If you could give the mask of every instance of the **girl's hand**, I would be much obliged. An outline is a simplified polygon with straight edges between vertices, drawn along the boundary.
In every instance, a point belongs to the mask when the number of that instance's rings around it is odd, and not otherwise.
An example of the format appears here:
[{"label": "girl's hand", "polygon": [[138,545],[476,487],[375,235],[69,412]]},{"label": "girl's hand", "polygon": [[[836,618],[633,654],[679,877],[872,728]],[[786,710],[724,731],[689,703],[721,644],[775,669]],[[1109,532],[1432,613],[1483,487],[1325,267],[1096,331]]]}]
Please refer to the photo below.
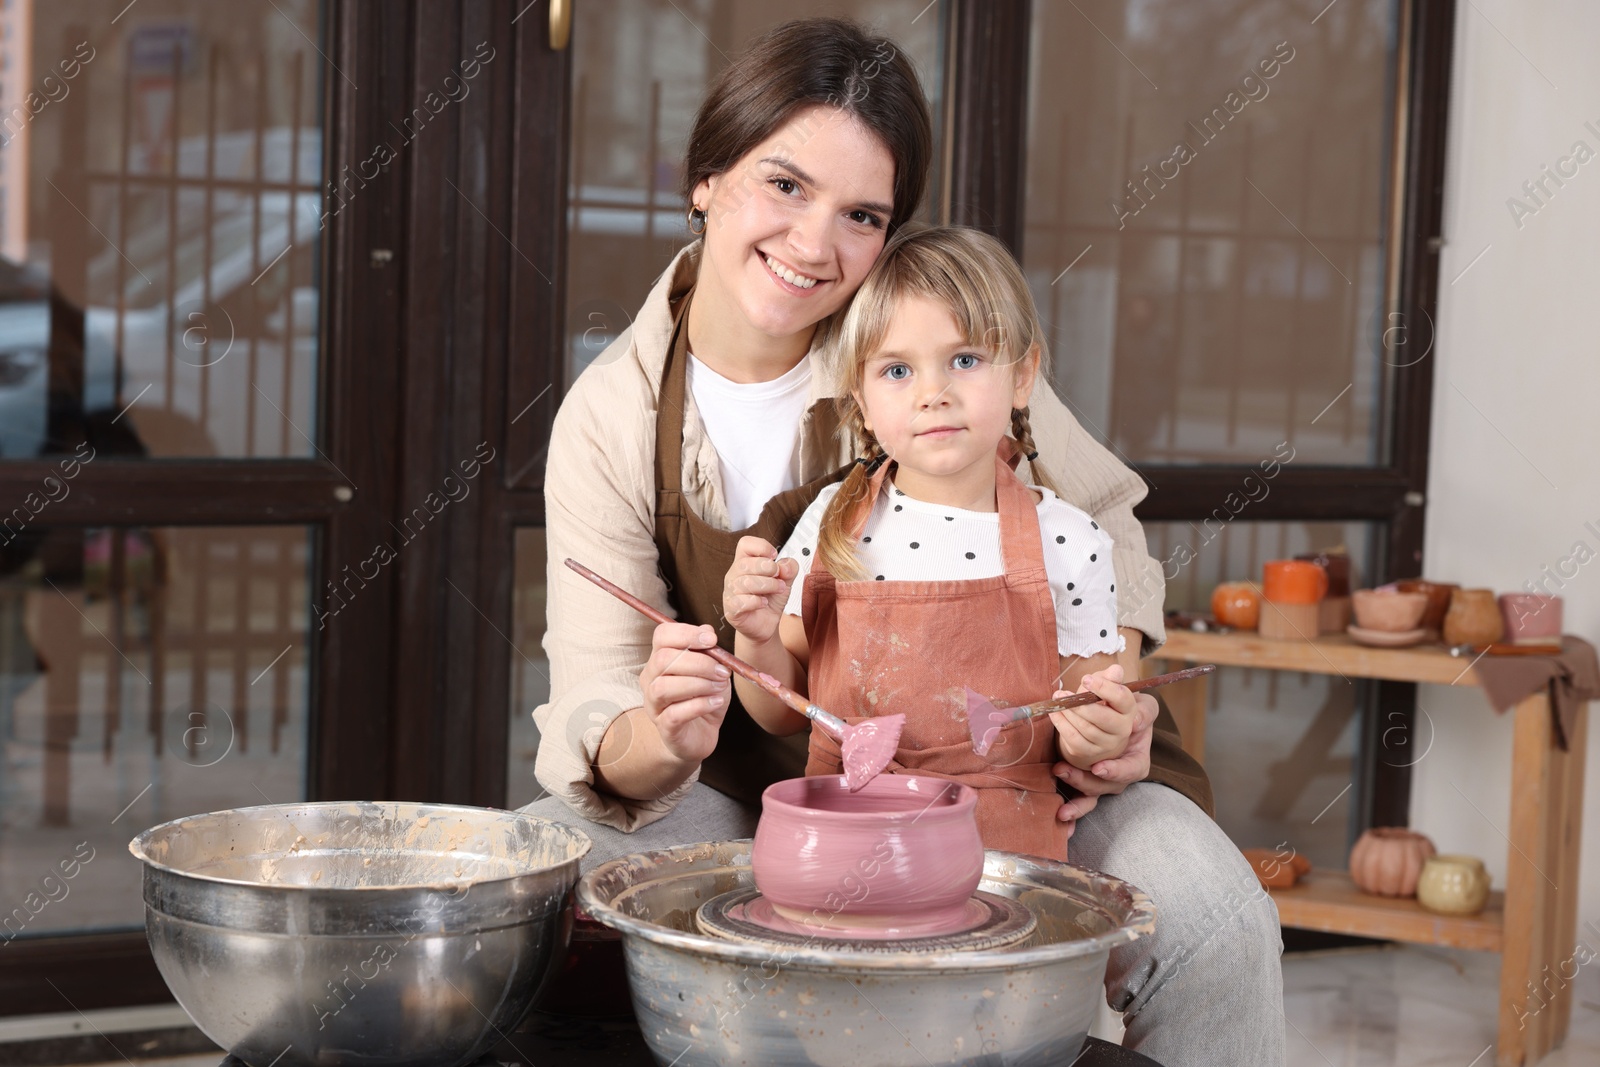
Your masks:
[{"label": "girl's hand", "polygon": [[653,651],[640,674],[645,713],[656,728],[666,751],[686,764],[699,764],[715,750],[721,725],[729,704],[730,672],[703,651],[716,645],[716,632],[710,625],[696,626],[684,623],[667,622],[657,625],[652,638]]},{"label": "girl's hand", "polygon": [[1100,796],[1121,794],[1128,785],[1147,779],[1150,771],[1150,752],[1153,735],[1153,725],[1160,711],[1154,697],[1147,693],[1140,693],[1136,695],[1138,718],[1126,749],[1120,757],[1101,761],[1086,770],[1061,762],[1054,764],[1053,773],[1073,788],[1079,795],[1063,803],[1058,810],[1057,820],[1069,824],[1069,839],[1078,821],[1096,808]]},{"label": "girl's hand", "polygon": [[[1114,664],[1102,672],[1086,675],[1082,680],[1080,692],[1092,692],[1101,698],[1098,703],[1052,712],[1050,718],[1056,726],[1059,752],[1066,762],[1081,769],[1087,769],[1099,762],[1122,756],[1140,719],[1136,695],[1121,683],[1123,675],[1121,666]],[[1057,691],[1056,697],[1068,695],[1065,691]]]},{"label": "girl's hand", "polygon": [[751,641],[763,645],[776,639],[783,610],[786,605],[791,587],[800,569],[794,559],[777,559],[777,549],[764,539],[746,535],[739,540],[733,562],[725,578],[723,612],[730,625],[739,633]]}]

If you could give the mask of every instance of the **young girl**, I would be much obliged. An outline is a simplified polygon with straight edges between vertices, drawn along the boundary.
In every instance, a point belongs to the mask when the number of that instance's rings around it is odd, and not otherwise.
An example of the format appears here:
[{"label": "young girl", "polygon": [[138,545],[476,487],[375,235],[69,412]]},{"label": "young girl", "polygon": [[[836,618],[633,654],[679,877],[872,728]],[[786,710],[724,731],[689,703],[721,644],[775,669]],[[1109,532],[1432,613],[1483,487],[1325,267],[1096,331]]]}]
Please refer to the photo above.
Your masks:
[{"label": "young girl", "polygon": [[[825,488],[801,519],[781,555],[759,538],[743,537],[724,586],[724,612],[737,633],[734,652],[848,721],[900,712],[908,718],[893,771],[936,775],[979,788],[978,823],[986,846],[1064,860],[1071,828],[1055,818],[1060,802],[1051,766],[1060,758],[1082,768],[1123,753],[1136,718],[1133,694],[1122,685],[1111,540],[1089,516],[1061,500],[1035,465],[1036,486],[1025,486],[1012,471],[1021,456],[1035,457],[1026,405],[1041,361],[1042,331],[1025,279],[1005,247],[977,230],[938,228],[905,233],[890,243],[863,284],[840,326],[841,422],[866,443],[865,454],[844,482]],[[1092,689],[1103,702],[1009,725],[984,757],[974,753],[967,718],[967,688],[1004,707],[1034,702],[1082,686]],[[744,708],[769,732],[789,735],[809,726],[806,719],[742,679],[734,679]],[[814,728],[806,774],[840,773],[838,743]]]}]

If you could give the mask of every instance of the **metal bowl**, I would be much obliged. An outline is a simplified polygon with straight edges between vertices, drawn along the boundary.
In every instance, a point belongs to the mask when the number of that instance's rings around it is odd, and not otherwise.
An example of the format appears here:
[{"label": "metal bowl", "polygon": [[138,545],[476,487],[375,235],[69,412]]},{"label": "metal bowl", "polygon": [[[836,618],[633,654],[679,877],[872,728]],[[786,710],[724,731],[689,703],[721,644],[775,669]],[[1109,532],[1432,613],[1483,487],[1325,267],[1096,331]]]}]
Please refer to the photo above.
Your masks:
[{"label": "metal bowl", "polygon": [[594,918],[621,931],[634,1007],[643,1034],[659,1064],[721,1065],[921,1067],[932,1064],[982,1064],[986,1067],[1040,1067],[1070,1063],[1077,1057],[1104,995],[1104,975],[1110,950],[1154,930],[1155,907],[1143,893],[1118,879],[1079,867],[1005,852],[988,851],[980,888],[1024,903],[1038,919],[1034,935],[1016,947],[974,951],[854,951],[819,938],[811,946],[783,947],[713,938],[697,932],[694,915],[701,904],[725,892],[753,886],[747,841],[710,843],[632,855],[601,865],[584,876],[577,889],[580,906]]},{"label": "metal bowl", "polygon": [[253,1067],[308,1067],[339,1062],[374,1067],[457,1067],[481,1055],[518,1023],[564,954],[572,925],[572,892],[589,839],[575,829],[522,813],[467,807],[397,803],[324,803],[259,806],[186,817],[147,830],[132,841],[129,849],[142,863],[147,937],[162,976],[180,1004],[209,1038]]}]

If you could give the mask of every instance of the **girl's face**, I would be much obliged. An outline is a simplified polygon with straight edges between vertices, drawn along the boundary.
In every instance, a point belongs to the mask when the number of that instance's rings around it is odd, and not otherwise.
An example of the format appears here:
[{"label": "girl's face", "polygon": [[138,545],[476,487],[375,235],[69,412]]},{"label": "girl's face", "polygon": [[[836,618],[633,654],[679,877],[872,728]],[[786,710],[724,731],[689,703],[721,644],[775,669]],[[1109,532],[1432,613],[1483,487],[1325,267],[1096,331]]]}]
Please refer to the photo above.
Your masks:
[{"label": "girl's face", "polygon": [[1039,360],[1036,348],[1018,362],[1000,363],[994,350],[968,344],[947,307],[926,297],[908,296],[898,300],[881,347],[866,360],[856,398],[863,411],[865,424],[892,459],[899,463],[901,488],[908,488],[907,475],[920,479],[955,479],[991,471],[997,444],[1010,430],[1012,409],[1027,406]]},{"label": "girl's face", "polygon": [[883,247],[893,202],[894,162],[886,147],[864,126],[842,110],[818,105],[802,111],[727,171],[699,183],[691,201],[708,214],[698,286],[709,288],[713,306],[741,313],[751,327],[771,337],[784,338],[806,331],[844,306],[855,293]]}]

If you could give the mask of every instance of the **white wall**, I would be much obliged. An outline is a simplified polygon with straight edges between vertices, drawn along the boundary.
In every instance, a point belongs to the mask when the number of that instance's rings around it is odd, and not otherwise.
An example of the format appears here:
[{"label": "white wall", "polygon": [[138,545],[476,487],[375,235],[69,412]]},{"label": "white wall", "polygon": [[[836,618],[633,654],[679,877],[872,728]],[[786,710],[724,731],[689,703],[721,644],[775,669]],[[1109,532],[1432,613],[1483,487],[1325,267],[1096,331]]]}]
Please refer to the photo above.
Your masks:
[{"label": "white wall", "polygon": [[[1426,576],[1512,592],[1571,554],[1579,540],[1600,554],[1600,372],[1600,65],[1600,4],[1590,0],[1475,0],[1458,6],[1437,331],[1425,565]],[[1508,827],[1511,718],[1493,716],[1480,693],[1427,685],[1418,697],[1436,728],[1433,748],[1415,769],[1411,825],[1433,837],[1440,850],[1482,855],[1503,888]],[[1600,728],[1590,728],[1580,920],[1600,926]],[[1600,645],[1600,562],[1597,557],[1564,586],[1566,629]],[[1581,139],[1596,155],[1537,209],[1516,223],[1506,201],[1514,196],[1533,206],[1520,187],[1569,154]]]}]

